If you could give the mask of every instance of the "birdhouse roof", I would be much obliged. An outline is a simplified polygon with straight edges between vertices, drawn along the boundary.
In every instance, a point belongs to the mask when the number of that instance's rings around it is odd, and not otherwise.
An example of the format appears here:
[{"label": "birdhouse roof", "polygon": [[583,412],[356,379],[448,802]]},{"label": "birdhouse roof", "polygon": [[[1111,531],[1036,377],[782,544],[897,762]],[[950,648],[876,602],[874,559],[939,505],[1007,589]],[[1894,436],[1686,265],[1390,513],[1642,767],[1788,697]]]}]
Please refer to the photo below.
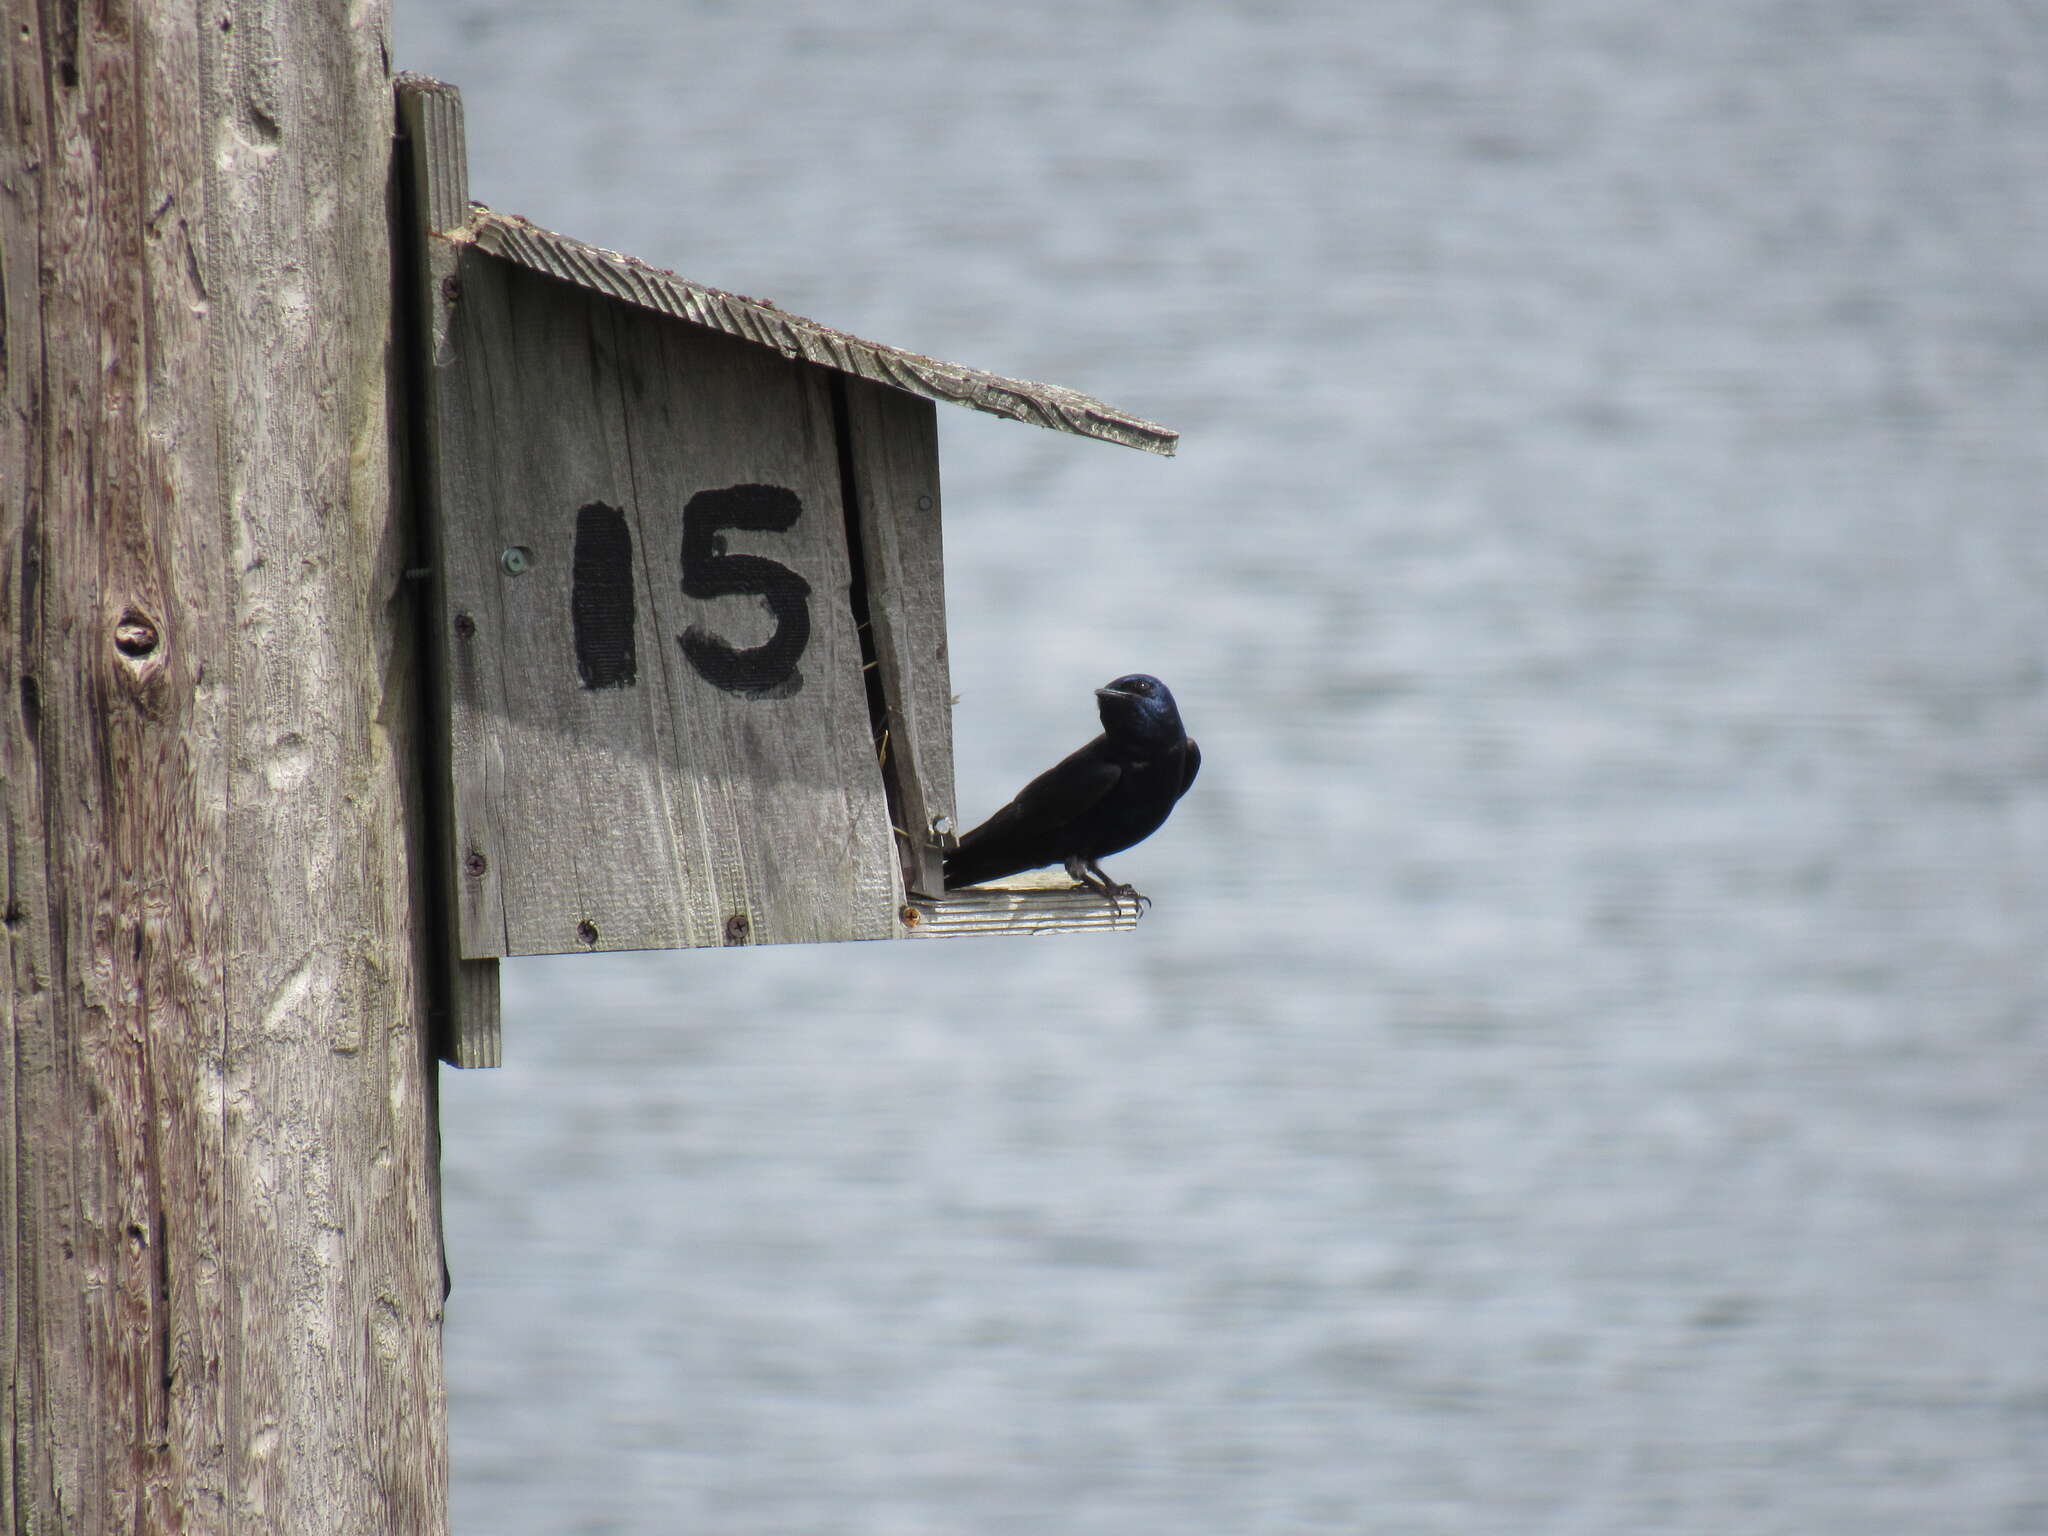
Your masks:
[{"label": "birdhouse roof", "polygon": [[854,336],[758,300],[700,284],[630,256],[597,247],[471,201],[464,224],[443,234],[537,273],[770,348],[785,357],[833,369],[925,397],[1056,430],[1165,455],[1174,454],[1178,433],[1071,389],[1004,377]]}]

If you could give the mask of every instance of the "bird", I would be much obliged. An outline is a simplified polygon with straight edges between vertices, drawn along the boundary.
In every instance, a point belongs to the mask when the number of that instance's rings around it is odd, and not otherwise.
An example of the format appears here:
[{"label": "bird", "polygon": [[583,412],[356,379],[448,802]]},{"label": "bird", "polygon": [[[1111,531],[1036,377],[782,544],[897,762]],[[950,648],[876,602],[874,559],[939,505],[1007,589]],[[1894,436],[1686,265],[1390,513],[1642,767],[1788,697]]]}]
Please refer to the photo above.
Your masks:
[{"label": "bird", "polygon": [[944,861],[944,884],[948,891],[1059,863],[1076,882],[1102,894],[1120,914],[1122,897],[1146,901],[1131,886],[1115,882],[1099,867],[1101,858],[1126,850],[1157,831],[1195,780],[1201,761],[1199,746],[1185,732],[1173,695],[1157,677],[1133,672],[1095,690],[1103,733],[1027,784],[1014,799],[964,836]]}]

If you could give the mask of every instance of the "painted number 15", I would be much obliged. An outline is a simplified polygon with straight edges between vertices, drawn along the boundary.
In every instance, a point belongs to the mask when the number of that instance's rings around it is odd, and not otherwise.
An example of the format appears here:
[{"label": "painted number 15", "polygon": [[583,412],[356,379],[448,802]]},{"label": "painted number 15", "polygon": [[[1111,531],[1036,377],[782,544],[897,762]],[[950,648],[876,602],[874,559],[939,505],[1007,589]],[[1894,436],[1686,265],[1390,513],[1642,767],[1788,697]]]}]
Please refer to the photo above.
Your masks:
[{"label": "painted number 15", "polygon": [[[676,637],[683,654],[699,675],[722,690],[751,697],[774,692],[794,678],[811,635],[808,581],[784,564],[764,557],[726,552],[725,530],[788,532],[803,513],[801,499],[783,486],[744,484],[694,494],[684,508],[680,574],[683,595],[696,599],[758,595],[776,622],[774,633],[761,645],[741,649],[697,623]],[[588,689],[629,686],[636,681],[631,530],[623,509],[595,501],[578,510],[572,576],[571,611],[579,676]]]}]

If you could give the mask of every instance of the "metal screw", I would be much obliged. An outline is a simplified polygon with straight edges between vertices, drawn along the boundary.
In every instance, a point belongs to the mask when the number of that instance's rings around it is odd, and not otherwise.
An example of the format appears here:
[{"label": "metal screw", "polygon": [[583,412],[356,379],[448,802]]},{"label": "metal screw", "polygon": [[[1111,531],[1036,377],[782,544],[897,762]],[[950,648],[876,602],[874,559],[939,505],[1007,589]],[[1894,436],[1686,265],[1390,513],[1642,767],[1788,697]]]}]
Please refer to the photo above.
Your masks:
[{"label": "metal screw", "polygon": [[532,566],[533,558],[530,549],[524,546],[510,546],[501,553],[500,562],[502,568],[508,575],[516,577],[526,572]]},{"label": "metal screw", "polygon": [[921,511],[930,511],[933,505],[933,498],[928,494],[921,494],[917,497],[916,506]]},{"label": "metal screw", "polygon": [[953,832],[954,824],[950,816],[941,814],[933,818],[931,822],[931,828],[934,833],[942,837],[949,836]]}]

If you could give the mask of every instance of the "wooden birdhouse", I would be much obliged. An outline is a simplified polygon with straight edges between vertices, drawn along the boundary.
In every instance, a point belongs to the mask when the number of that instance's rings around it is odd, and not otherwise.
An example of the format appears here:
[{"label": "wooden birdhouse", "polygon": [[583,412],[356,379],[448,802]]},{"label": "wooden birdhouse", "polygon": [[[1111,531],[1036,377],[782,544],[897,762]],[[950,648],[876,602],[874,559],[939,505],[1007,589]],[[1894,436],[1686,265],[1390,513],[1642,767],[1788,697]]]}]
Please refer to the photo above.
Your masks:
[{"label": "wooden birdhouse", "polygon": [[446,750],[439,777],[453,1061],[495,1064],[498,957],[598,950],[805,942],[1129,926],[1134,916],[1064,882],[945,895],[939,867],[955,821],[935,401],[1167,455],[1174,433],[1068,390],[999,377],[873,343],[588,245],[468,201],[459,94],[441,82],[404,76],[398,86],[416,270],[413,385],[429,644]]}]

